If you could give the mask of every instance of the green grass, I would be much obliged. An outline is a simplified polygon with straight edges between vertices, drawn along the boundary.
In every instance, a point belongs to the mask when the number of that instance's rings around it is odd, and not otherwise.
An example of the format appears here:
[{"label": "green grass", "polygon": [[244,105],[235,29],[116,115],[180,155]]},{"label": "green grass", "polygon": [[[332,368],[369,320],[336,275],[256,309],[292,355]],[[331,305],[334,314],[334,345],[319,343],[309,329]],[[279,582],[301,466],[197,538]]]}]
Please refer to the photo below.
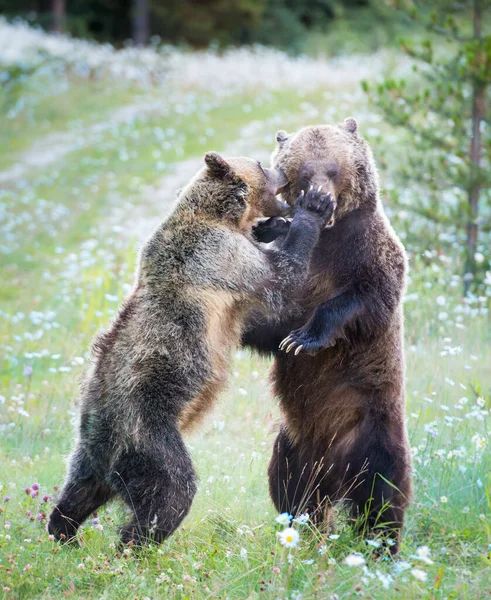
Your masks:
[{"label": "green grass", "polygon": [[[334,121],[370,111],[350,88],[326,94],[323,89],[308,95],[262,93],[217,99],[174,88],[170,96],[156,89],[145,95],[144,101],[161,100],[162,106],[88,136],[85,145],[41,169],[30,168],[21,178],[5,183],[0,199],[2,210],[2,274],[0,324],[1,373],[0,380],[0,579],[4,598],[183,598],[295,598],[298,591],[302,598],[486,598],[491,588],[491,462],[489,450],[489,384],[491,380],[491,334],[488,295],[467,304],[460,299],[459,251],[437,243],[413,223],[409,245],[411,268],[406,307],[408,429],[414,454],[415,497],[408,514],[399,562],[374,559],[365,539],[356,539],[341,515],[334,538],[308,525],[297,525],[301,543],[289,552],[275,536],[282,529],[268,496],[266,470],[279,418],[278,406],[267,385],[269,363],[245,352],[237,353],[227,393],[203,427],[188,440],[201,483],[191,512],[178,532],[161,546],[120,554],[116,535],[126,511],[116,502],[99,512],[99,526],[88,520],[82,530],[79,548],[60,547],[48,539],[44,526],[66,466],[64,461],[71,448],[78,382],[87,364],[87,351],[94,332],[107,324],[132,281],[136,257],[132,217],[147,214],[154,218],[169,208],[145,200],[145,186],[162,186],[179,162],[202,155],[206,150],[227,148],[253,119],[263,123],[249,144],[259,153],[272,147],[276,128],[296,129],[307,122],[325,119],[326,110]],[[142,100],[137,93],[72,81],[67,92],[71,105],[56,102],[50,107],[31,90],[29,121],[24,113],[6,123],[5,139],[19,139],[17,160],[22,160],[22,152],[43,135],[71,130],[75,119],[88,124],[109,120],[119,107]],[[359,551],[366,561],[364,566],[347,566],[345,557]],[[401,215],[393,214],[395,229],[404,233],[409,225]],[[0,145],[0,165],[12,165],[8,147]],[[428,546],[432,563],[425,562],[419,549]],[[114,214],[121,215],[121,231],[113,228]],[[176,110],[175,99],[181,97],[185,111]],[[31,497],[33,483],[39,484],[39,493]]]},{"label": "green grass", "polygon": [[20,153],[28,148],[33,141],[54,132],[67,130],[76,133],[81,131],[95,121],[102,121],[114,107],[140,101],[142,95],[140,90],[119,86],[108,86],[106,82],[98,80],[79,81],[63,78],[64,84],[59,84],[54,90],[52,81],[46,90],[46,81],[41,81],[18,83],[6,88],[0,96],[0,110],[2,114],[19,113],[17,118],[5,120],[0,132],[0,144],[5,150],[0,155],[0,168],[11,166],[19,157]]}]

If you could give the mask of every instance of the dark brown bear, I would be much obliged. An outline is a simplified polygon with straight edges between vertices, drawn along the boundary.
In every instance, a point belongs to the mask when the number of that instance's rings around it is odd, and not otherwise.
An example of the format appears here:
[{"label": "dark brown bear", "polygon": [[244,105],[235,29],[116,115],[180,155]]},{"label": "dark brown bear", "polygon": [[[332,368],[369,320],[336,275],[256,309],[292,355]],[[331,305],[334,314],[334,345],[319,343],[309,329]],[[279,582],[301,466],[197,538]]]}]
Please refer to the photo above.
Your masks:
[{"label": "dark brown bear", "polygon": [[[385,216],[379,196],[378,174],[368,143],[358,136],[356,120],[348,118],[343,125],[307,127],[292,135],[278,132],[274,165],[284,170],[290,182],[282,197],[291,204],[301,190],[313,186],[330,192],[337,202],[335,226],[323,231],[313,255],[308,283],[302,294],[302,313],[285,312],[281,322],[276,324],[263,315],[253,313],[243,342],[264,353],[274,353],[275,359],[272,375],[275,393],[279,398],[284,421],[276,441],[269,468],[270,493],[278,511],[309,512],[319,519],[329,518],[329,505],[345,499],[363,533],[383,533],[393,553],[398,551],[400,531],[411,494],[410,472],[411,464],[405,422],[403,331],[402,299],[405,286],[406,261],[404,249]],[[256,236],[261,240],[268,227],[263,224]]]},{"label": "dark brown bear", "polygon": [[67,478],[48,524],[48,531],[58,539],[69,541],[74,537],[80,524],[94,511],[116,495],[121,497],[133,511],[132,520],[120,530],[122,541],[140,544],[149,539],[159,542],[175,531],[189,510],[196,491],[196,475],[182,437],[213,403],[226,384],[233,349],[240,344],[242,328],[249,310],[256,306],[271,314],[282,313],[286,300],[305,279],[310,258],[321,231],[333,213],[333,203],[329,196],[315,191],[300,195],[286,240],[280,249],[264,249],[251,238],[251,228],[257,217],[277,215],[285,208],[275,197],[283,176],[279,170],[264,170],[256,161],[246,158],[224,159],[215,153],[208,153],[205,158],[206,165],[180,194],[174,212],[153,234],[142,249],[134,288],[108,330],[96,337],[93,364],[82,389],[77,442],[71,456]]}]

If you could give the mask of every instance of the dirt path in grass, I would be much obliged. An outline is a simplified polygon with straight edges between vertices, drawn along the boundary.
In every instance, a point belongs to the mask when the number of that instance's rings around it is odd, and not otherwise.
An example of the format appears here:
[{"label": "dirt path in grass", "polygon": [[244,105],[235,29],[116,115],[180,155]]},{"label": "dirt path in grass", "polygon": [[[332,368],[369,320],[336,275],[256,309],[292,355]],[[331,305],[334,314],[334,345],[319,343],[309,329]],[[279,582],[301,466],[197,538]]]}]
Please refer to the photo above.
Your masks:
[{"label": "dirt path in grass", "polygon": [[[298,106],[294,116],[298,125],[314,122],[334,122],[353,113],[362,120],[364,112],[370,117],[366,100],[360,88],[359,81],[366,77],[375,78],[389,68],[391,72],[405,70],[407,64],[383,54],[377,54],[367,57],[350,57],[296,65],[285,88],[285,94],[289,89],[304,90],[299,82],[311,89],[324,89],[325,106],[313,106],[303,100],[302,92],[298,94]],[[109,207],[109,214],[98,225],[101,234],[115,232],[129,239],[144,240],[169,212],[174,204],[177,190],[183,187],[203,165],[202,157],[198,156],[174,163],[157,185],[144,187],[138,197]],[[77,131],[54,132],[35,141],[29,149],[19,155],[16,164],[0,173],[0,183],[10,183],[29,175],[31,171],[42,171],[65,159],[72,152],[86,148],[98,142],[103,134],[119,124],[130,123],[139,117],[162,109],[162,98],[154,98],[150,100],[122,106],[109,113],[106,118]],[[224,148],[216,148],[226,156],[249,155],[268,164],[273,144],[265,150],[265,135],[271,138],[275,130],[284,125],[273,116],[264,121],[252,120],[245,123],[232,142]],[[202,66],[199,58],[193,55],[186,70],[179,72],[173,84],[174,94],[180,89],[198,94],[203,87],[202,77],[197,78],[197,72]],[[213,64],[207,67],[211,78],[220,90],[224,85],[224,73],[217,73],[217,65]],[[246,74],[247,60],[244,67],[244,76],[257,84],[257,74]],[[276,62],[269,65],[272,78]],[[268,87],[266,82],[262,81],[261,85]]]},{"label": "dirt path in grass", "polygon": [[[250,74],[251,63],[247,61],[240,67],[233,69],[229,63],[220,64],[223,59],[210,55],[189,55],[184,63],[178,68],[174,64],[174,70],[171,80],[175,90],[194,91],[198,93],[202,88],[209,90],[210,84],[219,89],[232,89],[232,81],[239,91],[247,81],[247,77],[251,78],[251,85],[268,86],[278,90],[286,84],[285,93],[290,89],[310,89],[319,88],[339,91],[339,102],[350,104],[349,95],[359,93],[359,82],[366,77],[372,80],[388,69],[400,73],[408,68],[409,63],[398,57],[391,57],[382,51],[369,56],[349,56],[316,62],[311,60],[303,64],[296,65],[292,72],[290,64],[281,66],[281,58],[269,58],[269,62],[257,57],[264,63],[259,71]],[[69,153],[90,145],[97,139],[97,135],[121,123],[130,122],[140,115],[162,109],[162,100],[158,98],[150,101],[131,104],[115,109],[102,121],[88,126],[82,131],[54,132],[34,142],[29,149],[19,155],[14,166],[0,172],[0,183],[6,183],[25,176],[32,169],[42,169],[54,164]],[[242,54],[240,53],[232,59],[240,62]],[[203,77],[203,69],[208,70],[208,77]],[[280,60],[280,64],[275,68],[275,60]],[[285,82],[285,68],[289,76]]]},{"label": "dirt path in grass", "polygon": [[[203,165],[203,157],[199,156],[174,163],[171,172],[161,178],[156,186],[148,186],[142,190],[141,199],[137,205],[115,206],[103,225],[105,230],[117,231],[140,242],[144,240],[152,231],[170,212],[176,200],[177,191],[186,185],[190,180]],[[258,141],[258,132],[263,132],[262,123],[255,121],[251,121],[242,127],[236,140],[219,151],[225,156],[250,155],[266,164],[269,163],[270,151],[262,149]],[[268,130],[271,129],[271,125],[267,124]]]},{"label": "dirt path in grass", "polygon": [[74,131],[56,132],[49,134],[33,143],[28,150],[19,155],[17,162],[10,168],[0,172],[0,183],[4,183],[18,179],[24,176],[32,169],[42,169],[54,164],[65,157],[69,153],[85,147],[91,144],[97,135],[112,128],[116,125],[124,123],[131,123],[134,119],[143,114],[159,110],[162,102],[155,100],[150,102],[125,105],[112,111],[106,120],[98,122],[89,126],[82,131]]}]

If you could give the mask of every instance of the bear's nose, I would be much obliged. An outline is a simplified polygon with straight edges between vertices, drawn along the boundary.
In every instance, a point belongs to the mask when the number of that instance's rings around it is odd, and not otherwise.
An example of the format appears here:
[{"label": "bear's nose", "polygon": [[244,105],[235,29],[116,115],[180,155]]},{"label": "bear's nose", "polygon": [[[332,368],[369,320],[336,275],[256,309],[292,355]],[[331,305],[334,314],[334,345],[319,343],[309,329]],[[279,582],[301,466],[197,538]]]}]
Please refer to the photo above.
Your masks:
[{"label": "bear's nose", "polygon": [[333,183],[326,177],[315,177],[311,179],[309,187],[312,186],[313,189],[321,191],[325,194],[330,193],[335,200],[336,198],[335,190]]}]

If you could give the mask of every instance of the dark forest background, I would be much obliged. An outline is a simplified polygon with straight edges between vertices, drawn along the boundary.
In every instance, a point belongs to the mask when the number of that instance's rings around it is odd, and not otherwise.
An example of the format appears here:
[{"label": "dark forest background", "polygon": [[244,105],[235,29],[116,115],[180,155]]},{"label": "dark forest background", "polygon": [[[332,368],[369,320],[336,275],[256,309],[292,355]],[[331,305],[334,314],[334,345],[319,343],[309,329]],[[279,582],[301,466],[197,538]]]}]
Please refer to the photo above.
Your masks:
[{"label": "dark forest background", "polygon": [[[331,33],[334,44],[340,31],[350,31],[351,46],[348,50],[356,50],[359,38],[367,45],[366,33],[368,23],[371,33],[368,50],[386,44],[397,35],[398,21],[384,3],[373,0],[19,0],[0,0],[0,13],[8,18],[21,17],[48,30],[68,32],[78,37],[87,37],[120,45],[131,38],[136,44],[146,44],[156,35],[163,43],[184,44],[199,48],[215,43],[221,46],[257,43],[285,48],[292,52],[308,50],[308,44],[312,45],[313,35]],[[343,42],[350,44],[344,35]]]}]

